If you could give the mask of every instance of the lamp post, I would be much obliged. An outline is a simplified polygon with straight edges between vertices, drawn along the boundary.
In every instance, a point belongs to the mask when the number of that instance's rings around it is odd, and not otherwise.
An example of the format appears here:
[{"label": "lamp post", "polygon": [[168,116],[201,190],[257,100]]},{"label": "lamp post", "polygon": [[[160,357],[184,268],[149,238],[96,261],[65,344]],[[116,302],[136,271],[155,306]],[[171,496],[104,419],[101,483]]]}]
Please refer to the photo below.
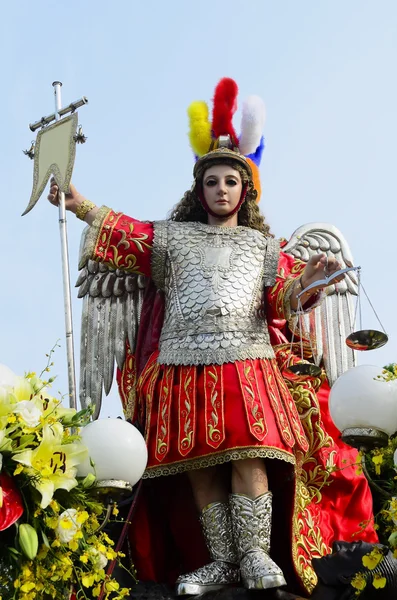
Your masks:
[{"label": "lamp post", "polygon": [[126,492],[131,492],[133,487],[142,476],[147,464],[147,448],[144,440],[138,429],[128,422],[121,419],[99,419],[90,423],[84,427],[81,433],[82,442],[88,449],[89,458],[79,466],[78,475],[84,477],[90,473],[95,475],[96,479],[95,487],[99,490],[113,490],[112,493],[117,495]]},{"label": "lamp post", "polygon": [[382,376],[382,368],[370,365],[362,365],[348,370],[338,378],[331,390],[329,402],[330,413],[335,424],[342,433],[342,440],[349,445],[358,448],[368,450],[375,447],[381,447],[387,445],[390,436],[397,432],[397,381],[383,381]]},{"label": "lamp post", "polygon": [[[370,365],[362,365],[349,370],[339,377],[331,389],[329,402],[330,414],[336,426],[342,433],[342,440],[347,444],[360,450],[362,457],[361,463],[363,471],[371,486],[384,496],[390,498],[390,494],[373,481],[367,469],[365,459],[365,453],[373,448],[387,446],[390,436],[397,432],[397,380],[385,381],[382,376],[382,368]],[[397,462],[397,455],[394,460]]]},{"label": "lamp post", "polygon": [[88,449],[88,458],[78,466],[78,476],[85,477],[90,474],[94,475],[96,479],[92,488],[93,492],[101,496],[107,507],[107,512],[100,529],[105,527],[111,515],[114,502],[118,501],[131,494],[136,483],[141,479],[147,464],[147,448],[143,437],[135,426],[121,419],[109,419],[97,419],[84,427],[81,433],[82,441]]}]

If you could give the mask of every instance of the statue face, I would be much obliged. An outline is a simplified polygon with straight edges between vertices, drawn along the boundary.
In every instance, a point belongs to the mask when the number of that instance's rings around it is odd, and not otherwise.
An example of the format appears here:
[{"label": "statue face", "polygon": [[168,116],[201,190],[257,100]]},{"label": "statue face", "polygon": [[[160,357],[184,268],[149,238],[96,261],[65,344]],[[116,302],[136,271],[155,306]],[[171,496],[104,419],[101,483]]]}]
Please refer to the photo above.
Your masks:
[{"label": "statue face", "polygon": [[203,181],[203,189],[204,197],[209,207],[213,212],[221,217],[229,213],[235,209],[240,200],[242,192],[242,184],[240,172],[227,165],[216,165],[207,169],[204,174]]}]

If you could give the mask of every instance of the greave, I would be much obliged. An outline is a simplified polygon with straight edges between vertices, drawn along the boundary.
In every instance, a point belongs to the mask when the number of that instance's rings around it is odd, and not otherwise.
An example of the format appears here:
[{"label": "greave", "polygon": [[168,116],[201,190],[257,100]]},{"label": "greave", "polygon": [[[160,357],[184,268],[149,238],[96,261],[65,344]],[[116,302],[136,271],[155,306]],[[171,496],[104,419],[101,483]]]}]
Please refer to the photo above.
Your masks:
[{"label": "greave", "polygon": [[232,531],[229,506],[225,503],[216,502],[207,506],[200,515],[200,520],[208,549],[213,562],[193,572],[180,576],[177,581],[177,595],[195,595],[222,588],[229,585],[236,585],[240,579],[240,575],[237,556]]},{"label": "greave", "polygon": [[234,537],[240,562],[241,577],[245,587],[249,589],[265,589],[282,586],[286,584],[282,571],[269,556],[272,513],[272,495],[270,491],[253,500],[242,494],[230,494],[230,505]]}]

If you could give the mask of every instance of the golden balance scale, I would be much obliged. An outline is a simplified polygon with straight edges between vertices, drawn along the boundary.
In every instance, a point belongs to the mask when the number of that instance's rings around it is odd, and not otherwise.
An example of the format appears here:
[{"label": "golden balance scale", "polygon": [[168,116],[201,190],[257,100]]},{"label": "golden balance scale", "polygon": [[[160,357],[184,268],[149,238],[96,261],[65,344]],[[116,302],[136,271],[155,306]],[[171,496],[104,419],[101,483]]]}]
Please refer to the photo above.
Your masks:
[{"label": "golden balance scale", "polygon": [[[371,302],[362,285],[361,280],[361,267],[349,267],[337,271],[331,275],[306,287],[297,297],[298,305],[296,312],[301,350],[301,363],[287,366],[287,370],[297,376],[308,377],[317,377],[321,375],[322,371],[321,367],[315,364],[308,362],[304,359],[303,344],[305,337],[304,325],[302,317],[304,314],[301,298],[303,294],[315,288],[328,286],[336,279],[342,275],[352,271],[357,272],[358,280],[358,293],[353,328],[354,330],[358,313],[359,316],[360,326],[358,330],[353,331],[346,339],[347,346],[353,350],[361,351],[365,351],[377,349],[385,345],[388,341],[388,337]],[[363,291],[383,331],[362,328],[361,301],[361,293]],[[297,326],[296,325],[292,334],[291,349],[291,356]],[[307,335],[310,345],[312,354],[314,357],[311,336]]]}]

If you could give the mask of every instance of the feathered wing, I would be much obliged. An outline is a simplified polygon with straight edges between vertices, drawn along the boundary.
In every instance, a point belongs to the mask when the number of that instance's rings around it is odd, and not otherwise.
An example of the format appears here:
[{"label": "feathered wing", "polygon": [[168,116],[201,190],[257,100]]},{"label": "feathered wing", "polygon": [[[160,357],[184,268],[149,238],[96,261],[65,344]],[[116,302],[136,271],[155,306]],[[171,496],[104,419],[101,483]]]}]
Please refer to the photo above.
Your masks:
[{"label": "feathered wing", "polygon": [[[317,364],[322,360],[331,386],[339,376],[348,369],[356,365],[356,353],[345,344],[346,337],[352,332],[354,323],[354,296],[358,296],[358,283],[355,271],[346,274],[344,281],[328,287],[326,291],[326,297],[321,305],[304,315],[303,324],[314,343],[314,357]],[[311,223],[301,227],[295,231],[283,251],[307,263],[311,256],[323,252],[329,258],[336,258],[340,263],[342,268],[354,266],[349,246],[339,230],[331,224],[323,223]]]},{"label": "feathered wing", "polygon": [[[81,269],[76,284],[78,288],[78,297],[83,299],[81,330],[80,363],[80,401],[83,408],[94,405],[94,419],[98,418],[101,409],[102,393],[109,394],[113,381],[115,364],[122,370],[126,356],[126,345],[127,339],[132,352],[134,352],[143,298],[148,279],[144,275],[129,274],[88,259]],[[87,226],[82,235],[80,255],[82,253],[86,234],[89,228]]]}]

